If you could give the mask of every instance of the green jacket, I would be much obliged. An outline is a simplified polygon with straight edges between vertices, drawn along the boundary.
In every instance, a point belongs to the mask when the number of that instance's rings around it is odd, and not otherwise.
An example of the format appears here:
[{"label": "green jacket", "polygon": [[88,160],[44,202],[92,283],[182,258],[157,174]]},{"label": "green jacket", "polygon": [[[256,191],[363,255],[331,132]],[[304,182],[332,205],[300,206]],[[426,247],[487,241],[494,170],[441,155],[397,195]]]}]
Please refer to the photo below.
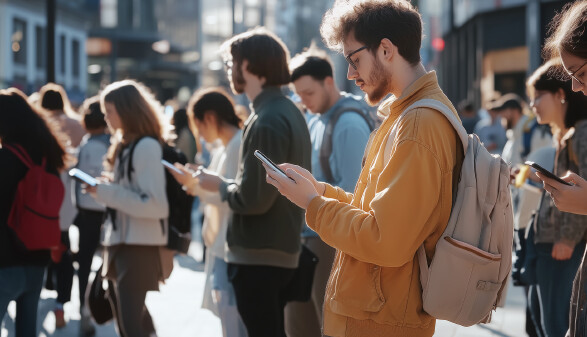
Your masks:
[{"label": "green jacket", "polygon": [[277,164],[286,162],[296,164],[309,170],[311,166],[311,143],[307,126],[304,117],[297,107],[276,88],[272,87],[263,90],[252,102],[253,111],[244,127],[240,153],[240,161],[235,181],[225,181],[220,187],[221,198],[227,201],[233,213],[228,225],[227,238],[228,250],[226,256],[228,262],[240,264],[274,266],[288,268],[297,268],[300,248],[300,234],[303,225],[304,211],[279,194],[276,188],[266,182],[266,171],[253,153],[258,149]]}]

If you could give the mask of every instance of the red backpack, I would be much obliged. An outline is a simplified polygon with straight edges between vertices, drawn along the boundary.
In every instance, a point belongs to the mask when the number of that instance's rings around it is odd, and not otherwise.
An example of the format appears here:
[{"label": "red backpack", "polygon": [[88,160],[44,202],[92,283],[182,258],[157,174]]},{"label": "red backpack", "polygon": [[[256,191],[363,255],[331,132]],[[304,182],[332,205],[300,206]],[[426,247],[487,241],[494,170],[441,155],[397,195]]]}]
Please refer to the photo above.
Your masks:
[{"label": "red backpack", "polygon": [[59,177],[45,171],[46,161],[44,157],[41,165],[36,165],[25,150],[18,143],[11,146],[5,144],[4,147],[15,154],[28,168],[26,175],[19,182],[7,223],[27,250],[53,249],[59,246],[60,240],[59,212],[63,201],[65,192],[63,183]]}]

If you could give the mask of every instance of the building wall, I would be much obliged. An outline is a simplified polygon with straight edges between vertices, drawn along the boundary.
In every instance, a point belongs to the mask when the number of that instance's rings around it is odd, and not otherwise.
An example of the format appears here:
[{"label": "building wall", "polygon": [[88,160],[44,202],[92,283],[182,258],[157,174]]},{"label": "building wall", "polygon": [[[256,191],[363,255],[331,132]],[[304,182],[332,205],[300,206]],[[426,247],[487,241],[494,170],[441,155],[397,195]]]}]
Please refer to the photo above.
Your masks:
[{"label": "building wall", "polygon": [[[41,45],[45,48],[39,49],[37,45],[37,28],[42,29],[46,37],[46,16],[44,7],[31,6],[30,1],[22,2],[7,2],[0,5],[0,47],[0,69],[0,86],[5,87],[16,85],[28,94],[39,89],[46,81],[46,38],[42,39]],[[83,25],[68,21],[66,13],[58,12],[55,34],[56,68],[56,82],[64,86],[68,92],[74,95],[74,100],[83,96],[87,86],[87,59],[85,51],[86,34]],[[25,49],[26,57],[25,65],[15,63],[11,47],[15,19],[22,20],[25,24],[25,35],[23,44]],[[75,62],[72,56],[74,40],[78,47],[78,52]],[[61,35],[65,40],[65,47],[61,47]],[[77,66],[76,75],[72,68],[73,64]],[[63,62],[65,69],[60,69]],[[42,64],[36,62],[38,57]]]},{"label": "building wall", "polygon": [[446,43],[446,48],[436,54],[438,62],[429,64],[429,68],[438,70],[441,86],[451,100],[456,104],[463,100],[468,100],[478,108],[483,107],[484,103],[493,96],[495,91],[513,91],[525,97],[525,79],[541,64],[540,49],[547,35],[548,23],[567,1],[540,0],[503,2],[500,6],[488,1],[485,7],[472,10],[463,8],[474,3],[467,0],[453,0],[454,8],[450,8],[450,2],[443,3],[443,14],[448,9],[453,11],[454,22],[445,22],[452,19],[450,15],[443,17],[443,37]]}]

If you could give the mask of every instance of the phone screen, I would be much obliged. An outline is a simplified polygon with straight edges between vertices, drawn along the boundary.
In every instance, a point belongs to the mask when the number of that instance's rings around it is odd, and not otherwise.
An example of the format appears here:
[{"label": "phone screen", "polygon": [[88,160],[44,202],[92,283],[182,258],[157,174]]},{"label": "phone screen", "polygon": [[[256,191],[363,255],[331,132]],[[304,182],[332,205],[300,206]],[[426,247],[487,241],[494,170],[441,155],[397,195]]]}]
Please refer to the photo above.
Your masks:
[{"label": "phone screen", "polygon": [[268,166],[274,171],[280,175],[285,178],[289,178],[291,180],[295,182],[295,180],[285,174],[285,172],[281,169],[266,156],[261,152],[259,150],[255,150],[254,154],[257,158]]},{"label": "phone screen", "polygon": [[165,160],[161,160],[161,163],[166,167],[175,172],[179,174],[184,174],[184,173],[172,164],[169,162]]},{"label": "phone screen", "polygon": [[528,161],[526,161],[525,164],[530,166],[545,176],[554,180],[562,184],[569,185],[567,186],[571,186],[573,185],[561,179],[557,176],[551,172],[547,170],[538,164],[534,162]]},{"label": "phone screen", "polygon": [[74,168],[69,171],[69,175],[73,178],[77,180],[90,186],[96,186],[97,182],[96,182],[95,178],[84,172],[76,168]]}]

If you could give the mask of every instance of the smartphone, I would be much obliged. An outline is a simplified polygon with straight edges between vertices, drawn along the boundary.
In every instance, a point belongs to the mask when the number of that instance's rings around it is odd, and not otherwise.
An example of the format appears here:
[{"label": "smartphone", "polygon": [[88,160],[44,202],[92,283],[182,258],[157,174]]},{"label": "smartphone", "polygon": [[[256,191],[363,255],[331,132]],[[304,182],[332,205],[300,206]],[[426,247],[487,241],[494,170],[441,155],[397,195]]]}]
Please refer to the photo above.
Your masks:
[{"label": "smartphone", "polygon": [[179,169],[169,162],[165,160],[162,159],[161,162],[165,167],[179,174],[184,174],[184,172]]},{"label": "smartphone", "polygon": [[95,178],[84,172],[83,171],[76,168],[73,168],[68,172],[71,177],[81,182],[93,187],[96,186],[97,182]]},{"label": "smartphone", "polygon": [[561,179],[557,176],[549,171],[542,167],[538,164],[534,162],[530,161],[526,161],[525,164],[535,169],[539,172],[545,176],[554,180],[562,184],[569,185],[567,186],[571,186],[573,185]]},{"label": "smartphone", "polygon": [[264,163],[268,166],[274,171],[283,177],[288,178],[293,181],[295,182],[295,180],[285,174],[285,172],[281,169],[266,156],[261,152],[259,150],[255,150],[254,154],[260,161]]}]

